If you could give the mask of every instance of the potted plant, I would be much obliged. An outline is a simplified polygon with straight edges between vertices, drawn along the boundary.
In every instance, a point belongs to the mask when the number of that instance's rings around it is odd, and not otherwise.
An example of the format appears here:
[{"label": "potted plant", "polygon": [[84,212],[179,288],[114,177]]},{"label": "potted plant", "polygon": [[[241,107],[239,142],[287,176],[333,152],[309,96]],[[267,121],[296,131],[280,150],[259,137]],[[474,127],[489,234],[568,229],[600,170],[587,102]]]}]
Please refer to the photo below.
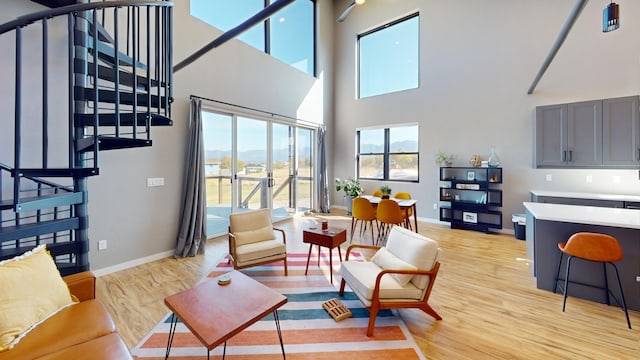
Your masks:
[{"label": "potted plant", "polygon": [[442,166],[451,166],[456,156],[453,154],[449,154],[445,152],[441,151],[440,151],[436,154],[436,158],[435,161],[437,165]]},{"label": "potted plant", "polygon": [[353,198],[360,196],[364,191],[363,187],[362,187],[357,179],[350,178],[342,180],[336,177],[335,181],[336,191],[344,190],[345,194],[345,205],[347,209],[348,214],[351,214]]},{"label": "potted plant", "polygon": [[382,194],[381,198],[384,199],[389,199],[392,192],[392,190],[388,185],[384,185],[380,187],[380,192],[381,190]]}]

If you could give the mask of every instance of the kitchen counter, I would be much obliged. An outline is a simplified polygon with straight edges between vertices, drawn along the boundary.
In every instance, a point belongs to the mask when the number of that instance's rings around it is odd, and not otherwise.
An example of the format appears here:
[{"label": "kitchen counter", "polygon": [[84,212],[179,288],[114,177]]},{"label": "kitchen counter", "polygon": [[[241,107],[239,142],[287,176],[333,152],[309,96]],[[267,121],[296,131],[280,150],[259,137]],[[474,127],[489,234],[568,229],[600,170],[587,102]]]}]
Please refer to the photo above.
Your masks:
[{"label": "kitchen counter", "polygon": [[588,199],[599,200],[622,201],[627,201],[640,202],[640,196],[635,195],[617,194],[607,194],[575,192],[547,191],[543,190],[531,190],[531,194],[537,196],[550,197],[571,198]]},{"label": "kitchen counter", "polygon": [[[525,202],[526,216],[526,240],[527,258],[533,260],[532,274],[535,278],[536,288],[553,291],[561,254],[557,243],[567,241],[572,234],[579,232],[592,232],[608,234],[615,237],[619,242],[624,254],[623,260],[616,263],[620,276],[628,309],[640,311],[640,282],[635,281],[640,275],[640,210],[620,208]],[[572,261],[571,280],[596,286],[604,286],[605,281],[601,263],[586,261]],[[606,294],[604,290],[573,283],[569,288],[569,296],[582,298],[602,303],[606,303]],[[617,282],[613,270],[608,266],[607,279],[613,293],[618,294]],[[559,278],[564,277],[562,270]]]},{"label": "kitchen counter", "polygon": [[640,211],[632,209],[570,205],[547,203],[540,203],[526,202],[522,204],[536,219],[543,220],[562,222],[607,226],[635,229],[640,229]]}]

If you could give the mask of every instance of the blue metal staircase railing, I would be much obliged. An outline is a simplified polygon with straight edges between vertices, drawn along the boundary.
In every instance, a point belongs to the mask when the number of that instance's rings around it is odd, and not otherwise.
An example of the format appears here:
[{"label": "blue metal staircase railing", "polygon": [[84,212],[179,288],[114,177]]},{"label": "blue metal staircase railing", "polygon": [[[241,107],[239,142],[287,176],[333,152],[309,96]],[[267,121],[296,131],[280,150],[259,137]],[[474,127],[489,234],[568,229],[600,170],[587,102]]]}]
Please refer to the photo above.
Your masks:
[{"label": "blue metal staircase railing", "polygon": [[[12,257],[45,242],[62,273],[67,274],[89,269],[88,255],[89,247],[88,230],[87,177],[99,175],[99,151],[151,146],[151,127],[171,125],[172,77],[172,3],[165,1],[105,1],[68,5],[70,0],[37,0],[38,3],[57,7],[21,17],[0,26],[0,40],[12,39],[15,45],[15,67],[0,69],[0,79],[15,79],[13,98],[13,131],[0,133],[0,140],[13,144],[13,154],[0,154],[0,260]],[[66,55],[66,65],[60,66],[60,54]]]}]

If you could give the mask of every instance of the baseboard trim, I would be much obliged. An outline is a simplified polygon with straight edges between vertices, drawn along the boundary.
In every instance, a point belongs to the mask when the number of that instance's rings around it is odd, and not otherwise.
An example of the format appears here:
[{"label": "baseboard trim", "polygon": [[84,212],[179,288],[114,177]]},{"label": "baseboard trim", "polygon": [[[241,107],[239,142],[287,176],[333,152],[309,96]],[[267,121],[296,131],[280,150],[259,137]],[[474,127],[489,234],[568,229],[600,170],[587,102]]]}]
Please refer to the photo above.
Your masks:
[{"label": "baseboard trim", "polygon": [[115,265],[96,270],[92,269],[91,271],[98,277],[106,275],[140,265],[157,260],[169,257],[174,254],[175,250],[169,250],[164,252],[136,259]]}]

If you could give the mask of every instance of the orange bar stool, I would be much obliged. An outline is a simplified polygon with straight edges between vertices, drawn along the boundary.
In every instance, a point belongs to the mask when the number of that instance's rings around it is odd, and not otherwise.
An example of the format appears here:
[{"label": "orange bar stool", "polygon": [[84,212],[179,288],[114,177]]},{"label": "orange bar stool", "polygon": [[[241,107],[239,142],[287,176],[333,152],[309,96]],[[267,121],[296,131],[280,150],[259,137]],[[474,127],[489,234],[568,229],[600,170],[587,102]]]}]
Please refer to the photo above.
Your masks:
[{"label": "orange bar stool", "polygon": [[[618,241],[615,237],[604,234],[584,232],[580,232],[572,235],[566,243],[562,242],[557,243],[561,253],[560,261],[554,285],[554,293],[558,285],[559,280],[564,281],[563,296],[563,304],[562,311],[565,312],[566,300],[570,281],[569,277],[571,261],[574,257],[595,262],[601,262],[603,265],[605,284],[606,298],[607,305],[610,305],[610,294],[615,299],[625,313],[628,327],[631,328],[628,312],[626,305],[622,286],[617,267],[613,262],[621,261],[623,258],[623,253]],[[609,288],[607,277],[607,263],[612,265],[615,271],[616,276],[620,291],[621,300],[618,300]],[[559,278],[562,261],[564,253],[568,256],[566,263],[565,280]]]}]

